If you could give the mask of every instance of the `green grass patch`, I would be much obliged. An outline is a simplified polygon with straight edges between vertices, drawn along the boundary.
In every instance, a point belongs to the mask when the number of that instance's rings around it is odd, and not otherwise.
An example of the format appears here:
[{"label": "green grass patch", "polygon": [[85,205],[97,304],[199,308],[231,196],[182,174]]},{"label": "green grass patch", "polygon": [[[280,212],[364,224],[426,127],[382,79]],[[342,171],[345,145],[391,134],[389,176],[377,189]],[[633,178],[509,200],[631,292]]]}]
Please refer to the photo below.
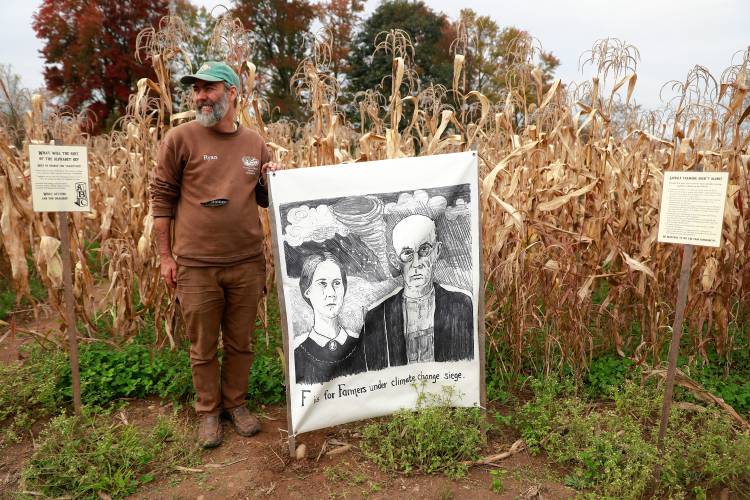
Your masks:
[{"label": "green grass patch", "polygon": [[[573,382],[556,378],[533,381],[534,399],[523,406],[514,418],[514,422],[530,450],[535,453],[543,451],[560,464],[571,468],[564,481],[571,487],[591,491],[600,496],[616,498],[639,498],[649,495],[660,498],[682,497],[713,489],[726,487],[738,494],[750,490],[750,436],[737,432],[729,419],[714,408],[686,409],[673,406],[666,439],[664,460],[659,455],[656,447],[663,392],[652,385],[643,386],[627,380],[621,390],[614,392],[614,405],[595,406],[575,394]],[[658,462],[662,465],[660,480],[653,491],[652,474]]]},{"label": "green grass patch", "polygon": [[17,362],[0,365],[0,450],[10,444],[20,441],[25,433],[29,431],[34,423],[38,420],[54,414],[59,411],[63,403],[63,396],[58,390],[56,383],[58,379],[58,375],[67,361],[64,355],[57,353],[48,353],[42,358],[34,358],[31,363],[23,364]]},{"label": "green grass patch", "polygon": [[254,358],[249,377],[248,392],[248,399],[251,403],[266,404],[276,404],[285,402],[285,392],[283,366],[282,361],[283,353],[280,312],[276,295],[272,292],[268,298],[268,332],[264,332],[259,320],[256,324],[254,339]]},{"label": "green grass patch", "polygon": [[416,411],[400,411],[384,421],[368,425],[363,429],[361,447],[365,456],[386,471],[408,474],[417,471],[425,473],[442,473],[451,478],[461,478],[467,473],[467,466],[463,462],[477,459],[480,450],[485,443],[482,431],[484,424],[482,412],[479,408],[454,408],[450,406],[453,395],[451,388],[445,387],[443,393],[438,395],[427,393],[418,388],[419,393]]},{"label": "green grass patch", "polygon": [[[5,278],[0,276],[0,320],[6,320],[16,308],[17,296],[12,287],[10,281]],[[31,260],[28,257],[29,271],[29,286],[32,298],[37,301],[41,301],[47,298],[47,291],[38,276]],[[21,297],[20,304],[26,306],[30,303],[27,297]]]},{"label": "green grass patch", "polygon": [[4,278],[0,278],[0,320],[4,320],[8,317],[15,307],[16,301],[16,294],[11,290],[10,285]]},{"label": "green grass patch", "polygon": [[191,465],[197,461],[197,451],[183,423],[168,417],[160,417],[151,430],[144,430],[131,425],[113,423],[108,416],[96,416],[70,417],[62,415],[53,419],[40,436],[37,448],[22,474],[21,491],[40,493],[48,497],[99,498],[100,493],[115,498],[121,498],[133,493],[138,486],[151,482],[156,476],[173,471],[175,465]]}]

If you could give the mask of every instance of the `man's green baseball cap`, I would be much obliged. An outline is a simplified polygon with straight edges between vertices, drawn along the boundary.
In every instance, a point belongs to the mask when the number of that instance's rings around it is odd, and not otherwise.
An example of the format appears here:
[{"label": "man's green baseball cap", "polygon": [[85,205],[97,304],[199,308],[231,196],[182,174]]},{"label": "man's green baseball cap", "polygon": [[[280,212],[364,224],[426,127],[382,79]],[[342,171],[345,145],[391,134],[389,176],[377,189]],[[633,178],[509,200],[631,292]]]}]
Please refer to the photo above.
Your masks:
[{"label": "man's green baseball cap", "polygon": [[222,81],[232,86],[235,86],[239,92],[240,86],[240,80],[237,74],[230,66],[223,62],[217,61],[208,61],[203,63],[195,74],[183,76],[179,81],[185,85],[191,85],[198,80],[210,82],[217,82]]}]

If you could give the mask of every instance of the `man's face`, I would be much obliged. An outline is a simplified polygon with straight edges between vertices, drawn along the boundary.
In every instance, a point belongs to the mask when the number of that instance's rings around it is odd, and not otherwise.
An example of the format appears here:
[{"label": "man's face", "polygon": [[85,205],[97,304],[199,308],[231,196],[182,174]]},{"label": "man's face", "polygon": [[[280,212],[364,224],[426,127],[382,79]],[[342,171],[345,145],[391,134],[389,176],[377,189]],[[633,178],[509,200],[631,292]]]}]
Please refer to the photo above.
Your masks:
[{"label": "man's face", "polygon": [[198,80],[193,85],[193,96],[196,113],[196,120],[202,125],[206,127],[212,127],[222,120],[228,111],[229,107],[229,99],[223,82],[207,82]]},{"label": "man's face", "polygon": [[434,272],[434,265],[440,255],[440,242],[436,241],[435,223],[429,218],[421,215],[413,215],[404,219],[394,227],[392,237],[395,256],[401,268],[406,288],[417,289],[431,285]]}]

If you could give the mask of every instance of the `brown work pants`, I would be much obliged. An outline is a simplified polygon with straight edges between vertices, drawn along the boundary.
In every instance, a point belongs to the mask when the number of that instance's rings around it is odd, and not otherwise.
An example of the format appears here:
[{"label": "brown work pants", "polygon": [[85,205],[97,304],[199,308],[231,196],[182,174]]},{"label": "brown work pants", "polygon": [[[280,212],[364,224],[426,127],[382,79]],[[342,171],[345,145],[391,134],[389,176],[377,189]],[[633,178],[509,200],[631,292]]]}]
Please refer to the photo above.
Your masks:
[{"label": "brown work pants", "polygon": [[[193,382],[197,397],[195,407],[197,414],[216,415],[223,409],[227,410],[246,404],[249,372],[253,357],[253,336],[258,302],[265,283],[265,262],[261,260],[224,267],[199,267],[179,266],[177,274],[177,294],[184,319],[187,333],[191,343],[190,354]],[[223,358],[220,367],[217,355],[220,327],[222,332]]]}]

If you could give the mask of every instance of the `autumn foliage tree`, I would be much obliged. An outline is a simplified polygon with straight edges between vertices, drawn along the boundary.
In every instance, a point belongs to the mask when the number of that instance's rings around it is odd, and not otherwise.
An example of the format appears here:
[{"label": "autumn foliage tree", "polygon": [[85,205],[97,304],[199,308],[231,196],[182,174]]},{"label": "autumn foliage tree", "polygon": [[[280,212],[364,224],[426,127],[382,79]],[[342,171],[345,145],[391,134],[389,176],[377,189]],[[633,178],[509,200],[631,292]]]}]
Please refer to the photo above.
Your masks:
[{"label": "autumn foliage tree", "polygon": [[360,14],[364,9],[365,0],[328,0],[321,5],[320,17],[323,27],[323,41],[327,43],[331,50],[330,57],[330,70],[340,83],[345,83],[344,79],[352,69],[350,59],[354,32],[360,21]]},{"label": "autumn foliage tree", "polygon": [[45,60],[44,78],[48,89],[61,96],[63,104],[77,111],[89,111],[89,117],[93,119],[90,131],[97,132],[109,127],[124,111],[138,79],[145,77],[156,78],[148,62],[140,63],[134,58],[137,34],[144,28],[158,25],[159,19],[169,13],[169,0],[44,0],[33,18],[33,27],[37,35],[44,43],[41,53]]},{"label": "autumn foliage tree", "polygon": [[[454,51],[465,56],[464,69],[465,80],[461,83],[464,89],[478,90],[493,101],[501,100],[509,86],[518,87],[522,76],[536,68],[540,70],[544,89],[551,83],[554,71],[561,62],[550,52],[543,51],[535,42],[530,33],[512,26],[502,28],[489,16],[479,15],[471,9],[462,9],[459,18],[454,24],[458,39],[454,44]],[[523,90],[531,101],[534,89],[528,88]]]}]

